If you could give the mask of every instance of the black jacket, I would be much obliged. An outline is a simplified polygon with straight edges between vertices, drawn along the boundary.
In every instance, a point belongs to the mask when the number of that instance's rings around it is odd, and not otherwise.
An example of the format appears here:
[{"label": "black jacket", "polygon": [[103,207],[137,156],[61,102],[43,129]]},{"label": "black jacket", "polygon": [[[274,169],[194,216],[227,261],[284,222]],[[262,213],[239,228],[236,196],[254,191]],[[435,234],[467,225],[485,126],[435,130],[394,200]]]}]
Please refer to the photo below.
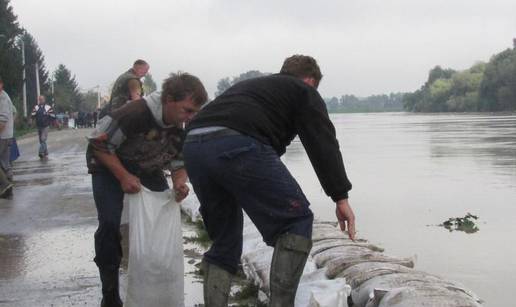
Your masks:
[{"label": "black jacket", "polygon": [[307,85],[301,79],[279,74],[242,81],[233,86],[202,109],[188,126],[187,131],[197,128],[215,126],[222,126],[230,128],[255,138],[263,143],[271,145],[280,156],[285,153],[286,148],[297,134],[304,146],[321,184],[326,193],[335,201],[348,197],[348,192],[351,188],[351,184],[347,177],[335,133],[335,129],[330,119],[324,102],[317,90]]}]

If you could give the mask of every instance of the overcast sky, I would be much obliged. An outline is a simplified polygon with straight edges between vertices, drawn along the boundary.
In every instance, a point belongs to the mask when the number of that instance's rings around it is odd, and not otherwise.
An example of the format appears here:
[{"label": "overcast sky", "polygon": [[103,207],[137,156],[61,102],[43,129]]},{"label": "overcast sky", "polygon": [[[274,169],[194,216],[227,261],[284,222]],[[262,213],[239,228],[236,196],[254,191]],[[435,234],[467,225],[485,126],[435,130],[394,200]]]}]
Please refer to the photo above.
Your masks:
[{"label": "overcast sky", "polygon": [[212,97],[219,79],[248,71],[277,72],[285,57],[296,53],[312,55],[317,59],[324,75],[319,91],[325,97],[353,94],[361,96],[402,91],[414,91],[426,80],[428,72],[435,65],[463,70],[478,61],[486,61],[494,54],[512,46],[512,38],[516,36],[516,0],[286,0],[168,0],[119,0],[10,0],[20,24],[34,36],[43,52],[48,70],[53,71],[61,62],[72,71],[83,90],[99,85],[105,93],[117,76],[130,67],[135,59],[142,58],[149,62],[152,74],[158,85],[170,72],[180,70],[189,72],[200,77]]}]

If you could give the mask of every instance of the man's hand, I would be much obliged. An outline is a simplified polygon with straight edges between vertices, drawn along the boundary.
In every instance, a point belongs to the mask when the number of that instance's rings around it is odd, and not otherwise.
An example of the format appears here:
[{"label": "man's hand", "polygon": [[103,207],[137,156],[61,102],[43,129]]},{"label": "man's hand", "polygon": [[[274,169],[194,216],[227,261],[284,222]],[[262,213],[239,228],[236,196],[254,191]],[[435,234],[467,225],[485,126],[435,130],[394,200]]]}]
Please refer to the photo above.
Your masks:
[{"label": "man's hand", "polygon": [[172,173],[171,178],[172,176],[173,188],[176,202],[180,202],[188,196],[189,192],[189,188],[187,184],[186,185],[187,177],[186,170],[183,168],[176,170]]},{"label": "man's hand", "polygon": [[187,197],[189,193],[189,189],[188,185],[185,184],[187,183],[177,183],[173,185],[174,195],[175,193],[175,198],[176,202],[180,202]]},{"label": "man's hand", "polygon": [[347,199],[341,199],[336,204],[336,214],[341,230],[344,231],[347,229],[349,238],[354,241],[356,232],[355,229],[355,217],[353,211],[350,206]]},{"label": "man's hand", "polygon": [[121,187],[124,192],[130,194],[138,193],[141,189],[141,184],[139,178],[129,173],[128,172],[120,181]]}]

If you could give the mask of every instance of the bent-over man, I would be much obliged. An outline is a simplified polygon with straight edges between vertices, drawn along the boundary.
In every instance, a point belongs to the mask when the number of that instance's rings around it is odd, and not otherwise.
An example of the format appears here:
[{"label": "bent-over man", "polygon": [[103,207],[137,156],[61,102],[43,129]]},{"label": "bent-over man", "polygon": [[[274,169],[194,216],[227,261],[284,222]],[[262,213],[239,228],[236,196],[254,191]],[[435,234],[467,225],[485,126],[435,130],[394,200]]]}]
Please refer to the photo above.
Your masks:
[{"label": "bent-over man", "polygon": [[95,234],[95,262],[99,268],[103,295],[101,306],[105,307],[122,306],[119,291],[119,267],[122,256],[120,226],[124,193],[138,193],[142,185],[152,191],[165,191],[168,186],[163,170],[170,169],[172,173],[172,179],[177,201],[184,199],[189,191],[186,182],[187,178],[182,159],[181,149],[184,136],[183,126],[195,115],[207,100],[207,93],[201,81],[196,77],[186,73],[172,75],[164,81],[161,92],[157,92],[138,100],[134,100],[111,112],[99,121],[97,128],[91,137],[87,152],[87,164],[92,177],[93,194],[98,214],[99,226]]},{"label": "bent-over man", "polygon": [[355,239],[355,218],[348,201],[348,192],[352,186],[346,174],[334,127],[329,118],[325,104],[318,92],[317,87],[322,77],[319,67],[311,56],[295,55],[286,59],[279,74],[242,81],[231,87],[204,108],[188,126],[184,149],[185,163],[190,180],[201,203],[200,211],[209,235],[214,242],[203,257],[204,273],[204,292],[205,304],[210,307],[227,306],[231,277],[237,270],[242,251],[243,209],[259,230],[266,244],[274,247],[270,276],[270,306],[279,307],[293,306],[299,280],[312,244],[311,240],[313,216],[309,203],[298,184],[280,159],[289,144],[298,135],[309,157],[324,190],[336,204],[336,214],[342,229],[348,228],[349,238]]}]

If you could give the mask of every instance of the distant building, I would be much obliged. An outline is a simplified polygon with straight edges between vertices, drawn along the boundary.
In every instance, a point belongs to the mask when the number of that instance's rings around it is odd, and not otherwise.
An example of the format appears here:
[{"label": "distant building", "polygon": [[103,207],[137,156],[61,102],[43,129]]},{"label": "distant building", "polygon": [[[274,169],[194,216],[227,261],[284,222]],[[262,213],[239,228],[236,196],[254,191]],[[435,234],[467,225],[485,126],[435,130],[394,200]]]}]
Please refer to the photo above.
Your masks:
[{"label": "distant building", "polygon": [[513,38],[513,48],[516,49],[516,38]]}]

